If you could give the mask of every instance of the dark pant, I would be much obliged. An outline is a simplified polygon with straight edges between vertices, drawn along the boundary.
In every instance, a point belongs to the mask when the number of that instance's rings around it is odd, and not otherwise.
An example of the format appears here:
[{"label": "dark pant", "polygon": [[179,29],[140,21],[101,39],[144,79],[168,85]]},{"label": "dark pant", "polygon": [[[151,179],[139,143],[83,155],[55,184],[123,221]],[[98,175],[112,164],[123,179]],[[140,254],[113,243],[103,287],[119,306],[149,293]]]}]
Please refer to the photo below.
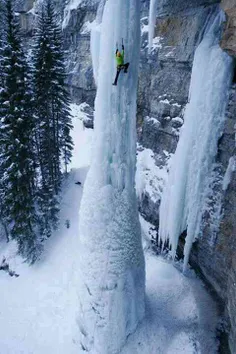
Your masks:
[{"label": "dark pant", "polygon": [[129,63],[125,63],[127,64],[117,66],[117,72],[114,83],[113,84],[113,85],[117,85],[118,80],[121,70],[125,69],[124,70],[124,73],[127,73],[128,71]]}]

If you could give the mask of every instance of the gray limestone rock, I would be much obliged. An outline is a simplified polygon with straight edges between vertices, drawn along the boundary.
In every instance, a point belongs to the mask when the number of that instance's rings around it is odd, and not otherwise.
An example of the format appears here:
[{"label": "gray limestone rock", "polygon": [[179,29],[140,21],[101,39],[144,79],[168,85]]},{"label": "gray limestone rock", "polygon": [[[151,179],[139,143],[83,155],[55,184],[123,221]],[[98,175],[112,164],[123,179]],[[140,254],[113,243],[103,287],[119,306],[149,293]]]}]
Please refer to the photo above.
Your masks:
[{"label": "gray limestone rock", "polygon": [[187,0],[189,1],[183,0],[159,0],[157,9],[159,17],[160,16],[167,16],[170,14],[177,13],[184,10],[195,8],[197,8],[201,6],[205,6],[220,2],[220,0]]}]

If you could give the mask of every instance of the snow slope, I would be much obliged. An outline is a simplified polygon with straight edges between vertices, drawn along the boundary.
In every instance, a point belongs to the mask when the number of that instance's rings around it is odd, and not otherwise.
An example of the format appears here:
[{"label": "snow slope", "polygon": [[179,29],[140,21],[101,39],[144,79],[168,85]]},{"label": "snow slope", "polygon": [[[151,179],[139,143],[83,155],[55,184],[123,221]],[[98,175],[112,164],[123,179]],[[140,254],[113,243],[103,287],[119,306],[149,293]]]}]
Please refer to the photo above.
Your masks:
[{"label": "snow slope", "polygon": [[163,190],[164,184],[168,177],[168,170],[169,166],[168,161],[171,155],[166,152],[166,158],[164,166],[160,168],[156,163],[153,151],[150,149],[144,148],[139,144],[137,154],[137,160],[136,183],[136,192],[139,200],[142,200],[143,196],[148,195],[153,202],[157,203],[160,201]]},{"label": "snow slope", "polygon": [[[75,316],[75,311],[78,302],[75,285],[74,276],[75,257],[77,256],[78,242],[78,214],[82,192],[82,188],[74,183],[78,181],[84,182],[90,159],[91,144],[93,137],[93,131],[83,129],[81,110],[76,105],[72,105],[74,130],[72,134],[75,145],[75,150],[71,166],[72,170],[64,184],[63,193],[63,199],[61,204],[60,223],[59,229],[48,241],[43,257],[40,262],[29,268],[18,255],[16,257],[16,243],[6,244],[1,242],[0,253],[0,263],[4,255],[11,268],[19,274],[18,278],[11,278],[6,272],[0,271],[0,354],[47,354],[51,353],[64,354],[71,354],[78,353],[78,347],[72,341],[74,327],[76,331]],[[70,227],[65,227],[68,219]]]},{"label": "snow slope", "polygon": [[[77,299],[75,289],[72,282],[73,274],[72,260],[74,255],[72,251],[76,248],[76,235],[78,211],[77,209],[79,201],[81,197],[82,190],[73,183],[79,179],[84,180],[85,174],[83,170],[72,172],[66,183],[71,186],[65,189],[64,199],[62,204],[61,223],[59,230],[48,243],[43,259],[36,265],[29,268],[19,257],[15,257],[15,249],[14,245],[1,245],[0,257],[7,256],[11,268],[19,274],[19,278],[11,278],[4,272],[0,272],[0,352],[3,354],[31,354],[53,353],[62,354],[69,353],[71,354],[78,353],[78,349],[72,342],[72,330],[75,325],[74,314],[77,303]],[[65,223],[68,218],[70,221],[70,229],[66,228]]]},{"label": "snow slope", "polygon": [[170,261],[165,260],[161,257],[157,257],[151,250],[146,250],[146,286],[147,290],[146,311],[146,317],[134,335],[130,336],[125,347],[121,352],[123,354],[204,354],[213,354],[217,353],[217,344],[215,338],[215,327],[217,323],[216,309],[212,301],[203,289],[201,283],[190,272],[186,278],[180,270],[181,266],[180,264],[173,265]]},{"label": "snow slope", "polygon": [[[52,237],[47,244],[43,259],[36,265],[29,267],[23,263],[21,258],[15,255],[15,243],[8,244],[0,243],[0,261],[5,254],[9,262],[11,268],[21,275],[17,278],[12,278],[4,272],[0,270],[0,354],[73,354],[84,353],[76,340],[77,326],[75,316],[78,304],[76,278],[78,274],[76,259],[81,251],[78,247],[78,217],[82,188],[73,183],[80,180],[83,184],[89,162],[93,134],[92,130],[83,129],[81,111],[79,107],[73,105],[74,123],[75,128],[73,133],[76,154],[73,161],[73,169],[65,183],[63,195],[60,228]],[[180,272],[178,264],[173,264],[146,249],[146,274],[147,278],[146,291],[147,295],[146,308],[146,317],[134,335],[130,336],[126,345],[122,350],[122,354],[197,354],[216,354],[216,343],[214,330],[217,322],[216,309],[201,283],[190,272],[186,277]],[[148,239],[149,229],[151,225],[141,220],[142,229],[146,239]],[[65,221],[70,219],[70,229],[66,228]]]},{"label": "snow slope", "polygon": [[[63,195],[60,227],[47,244],[43,259],[36,265],[29,267],[23,263],[21,258],[15,255],[16,248],[14,243],[8,244],[1,243],[0,254],[0,260],[6,256],[11,268],[19,274],[19,278],[12,278],[4,272],[0,270],[0,354],[67,354],[84,353],[76,340],[77,325],[75,319],[75,315],[78,305],[76,277],[78,273],[76,260],[80,251],[78,247],[78,217],[82,188],[74,183],[78,181],[84,182],[90,158],[91,144],[93,137],[93,130],[83,129],[81,111],[77,106],[73,105],[74,123],[75,128],[73,133],[76,154],[73,159],[73,169],[65,183]],[[207,294],[201,283],[190,273],[186,277],[180,272],[178,264],[174,265],[168,261],[153,254],[150,250],[146,250],[147,295],[146,308],[146,317],[134,335],[130,336],[126,345],[122,350],[122,354],[154,354],[158,353],[167,354],[216,353],[215,328],[217,321],[215,305]],[[146,239],[151,225],[141,220],[143,232]],[[70,228],[66,229],[66,220],[70,220]]]}]

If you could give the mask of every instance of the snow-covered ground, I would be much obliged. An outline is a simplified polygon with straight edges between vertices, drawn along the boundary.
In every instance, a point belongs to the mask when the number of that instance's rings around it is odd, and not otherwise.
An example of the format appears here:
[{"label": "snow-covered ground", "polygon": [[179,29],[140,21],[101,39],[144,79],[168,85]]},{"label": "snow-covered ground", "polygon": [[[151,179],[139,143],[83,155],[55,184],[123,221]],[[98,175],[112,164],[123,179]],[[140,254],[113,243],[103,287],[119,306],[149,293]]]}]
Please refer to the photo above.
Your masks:
[{"label": "snow-covered ground", "polygon": [[[75,151],[72,163],[72,170],[64,184],[60,227],[46,244],[44,255],[40,262],[29,268],[16,253],[15,243],[6,244],[2,242],[0,246],[0,263],[4,255],[10,264],[10,268],[18,273],[19,277],[11,277],[6,273],[0,270],[0,354],[67,354],[84,353],[77,343],[76,338],[77,326],[75,318],[79,307],[79,303],[74,273],[78,274],[78,269],[75,270],[76,260],[80,251],[78,245],[78,219],[81,196],[91,154],[91,145],[93,138],[93,131],[84,129],[81,119],[84,118],[81,109],[73,104],[72,109],[74,117],[74,127],[73,136],[75,144]],[[218,320],[216,308],[200,281],[189,271],[185,277],[179,269],[178,265],[155,255],[147,245],[146,241],[146,273],[147,280],[146,289],[147,295],[145,319],[134,334],[128,338],[127,345],[122,349],[122,354],[177,354],[216,353],[215,328]],[[142,228],[147,240],[150,225],[141,220]],[[82,182],[82,186],[76,185],[77,180]]]},{"label": "snow-covered ground", "polygon": [[121,354],[139,354],[143,353],[152,354],[195,354],[199,353],[204,354],[209,353],[217,353],[214,330],[217,319],[214,305],[198,280],[193,276],[184,276],[172,263],[165,260],[161,257],[158,257],[149,250],[146,254],[147,297],[146,308],[146,317],[134,335],[129,337],[126,347],[122,350]]}]

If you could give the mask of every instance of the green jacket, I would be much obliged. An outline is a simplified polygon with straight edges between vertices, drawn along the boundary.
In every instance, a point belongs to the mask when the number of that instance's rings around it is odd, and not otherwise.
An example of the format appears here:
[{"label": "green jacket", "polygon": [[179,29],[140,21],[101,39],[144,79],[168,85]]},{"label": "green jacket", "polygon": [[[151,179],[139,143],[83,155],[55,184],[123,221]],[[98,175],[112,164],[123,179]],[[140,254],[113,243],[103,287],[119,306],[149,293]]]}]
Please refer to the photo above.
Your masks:
[{"label": "green jacket", "polygon": [[117,66],[125,65],[124,64],[124,50],[122,50],[121,55],[120,57],[117,56],[117,52],[116,54],[116,58]]}]

